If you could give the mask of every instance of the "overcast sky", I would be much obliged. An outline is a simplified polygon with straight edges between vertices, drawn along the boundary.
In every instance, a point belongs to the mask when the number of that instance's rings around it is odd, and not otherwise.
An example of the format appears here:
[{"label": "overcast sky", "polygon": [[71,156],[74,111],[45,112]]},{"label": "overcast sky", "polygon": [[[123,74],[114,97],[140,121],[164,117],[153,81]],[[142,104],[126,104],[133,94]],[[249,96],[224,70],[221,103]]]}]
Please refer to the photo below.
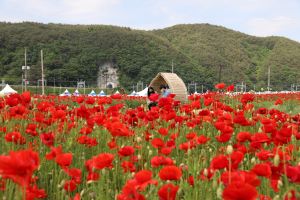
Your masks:
[{"label": "overcast sky", "polygon": [[266,36],[275,35],[284,36],[300,42],[300,0],[0,0],[0,21],[15,22],[29,21],[47,23],[84,24],[100,24],[124,26],[133,28],[146,29],[156,29],[184,23],[207,23],[224,26],[245,33],[258,36]]}]

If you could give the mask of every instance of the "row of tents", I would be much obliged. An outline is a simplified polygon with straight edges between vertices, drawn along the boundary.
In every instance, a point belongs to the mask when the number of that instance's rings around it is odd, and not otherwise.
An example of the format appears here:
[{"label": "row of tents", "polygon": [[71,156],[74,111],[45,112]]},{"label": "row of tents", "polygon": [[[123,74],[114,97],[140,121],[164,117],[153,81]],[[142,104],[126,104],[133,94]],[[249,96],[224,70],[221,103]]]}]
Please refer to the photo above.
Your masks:
[{"label": "row of tents", "polygon": [[[11,87],[9,84],[6,84],[4,88],[0,91],[0,96],[5,96],[11,94],[17,93],[17,91],[12,88]],[[58,96],[79,96],[81,95],[77,88],[73,93],[72,93],[67,90],[69,89],[66,89],[63,93]],[[145,89],[139,92],[137,92],[133,91],[129,96],[147,96],[147,94],[148,88],[146,87]],[[102,89],[98,95],[94,90],[93,90],[87,95],[90,96],[107,96],[107,95]],[[117,91],[113,94],[119,94],[119,91]]]},{"label": "row of tents", "polygon": [[[67,90],[69,89],[66,89],[63,93],[58,96],[79,96],[81,95],[79,91],[77,90],[79,89],[77,89],[72,93]],[[127,96],[147,96],[148,87],[145,88],[145,89],[139,92],[136,92],[134,91],[130,94]],[[107,96],[107,95],[102,89],[98,94],[93,90],[87,95],[90,96]],[[121,94],[119,93],[121,92],[117,91],[113,94]]]}]

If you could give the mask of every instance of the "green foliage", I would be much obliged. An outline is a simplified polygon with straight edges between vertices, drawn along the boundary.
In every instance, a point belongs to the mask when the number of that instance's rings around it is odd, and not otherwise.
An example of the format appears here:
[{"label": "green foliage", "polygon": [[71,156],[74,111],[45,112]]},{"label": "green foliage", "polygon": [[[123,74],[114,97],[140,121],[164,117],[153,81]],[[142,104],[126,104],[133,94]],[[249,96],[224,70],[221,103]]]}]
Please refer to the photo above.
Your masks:
[{"label": "green foliage", "polygon": [[267,79],[268,67],[271,66],[271,85],[273,89],[285,89],[289,88],[291,84],[300,82],[300,46],[297,42],[281,37],[268,37],[264,38],[251,36],[238,32],[227,29],[223,27],[206,24],[196,24],[192,25],[178,25],[165,29],[152,31],[152,32],[165,38],[195,62],[196,64],[201,65],[205,68],[206,81],[212,85],[218,81],[222,81],[228,83],[246,82],[251,89],[256,85],[258,87],[266,87],[267,83]]},{"label": "green foliage", "polygon": [[27,23],[0,23],[0,77],[11,83],[20,83],[21,67],[24,63],[24,48],[27,47],[28,57],[28,63],[32,68],[29,75],[29,80],[34,81],[40,79],[40,49],[44,50],[44,63],[46,70],[46,78],[50,83],[52,79],[68,81],[86,80],[96,85],[99,67],[108,62],[118,68],[119,80],[123,88],[130,89],[132,85],[139,81],[149,83],[158,72],[170,72],[173,60],[175,72],[186,82],[194,81],[210,87],[220,81],[228,83],[246,82],[248,86],[266,87],[267,68],[271,65],[271,84],[274,89],[283,89],[282,86],[288,87],[293,83],[300,83],[300,47],[299,43],[280,37],[274,37],[262,38],[250,36],[218,26],[214,26],[207,24],[179,25],[164,29],[151,31],[143,31],[120,27],[99,25],[70,25]]}]

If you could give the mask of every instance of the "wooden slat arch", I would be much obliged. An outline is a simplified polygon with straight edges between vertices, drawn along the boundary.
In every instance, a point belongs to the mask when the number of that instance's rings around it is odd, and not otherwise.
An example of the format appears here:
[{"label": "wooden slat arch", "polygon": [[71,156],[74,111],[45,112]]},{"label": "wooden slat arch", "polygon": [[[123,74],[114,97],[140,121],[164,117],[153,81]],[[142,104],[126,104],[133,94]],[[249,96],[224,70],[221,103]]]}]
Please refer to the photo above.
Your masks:
[{"label": "wooden slat arch", "polygon": [[160,88],[159,90],[160,85],[168,85],[170,89],[170,92],[176,95],[174,100],[178,100],[182,102],[186,102],[187,100],[187,95],[188,95],[186,86],[182,80],[178,75],[174,73],[171,73],[159,72],[156,77],[150,82],[150,86],[152,86],[156,92],[160,93]]}]

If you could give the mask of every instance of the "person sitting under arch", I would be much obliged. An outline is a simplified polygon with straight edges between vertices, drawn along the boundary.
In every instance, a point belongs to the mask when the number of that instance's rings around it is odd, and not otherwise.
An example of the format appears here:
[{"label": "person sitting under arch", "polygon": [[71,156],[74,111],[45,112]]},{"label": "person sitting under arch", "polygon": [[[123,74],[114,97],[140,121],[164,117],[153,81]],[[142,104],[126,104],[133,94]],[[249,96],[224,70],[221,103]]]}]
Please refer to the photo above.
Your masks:
[{"label": "person sitting under arch", "polygon": [[170,93],[167,86],[166,85],[162,85],[160,86],[161,96],[164,97],[168,97],[168,96]]}]

